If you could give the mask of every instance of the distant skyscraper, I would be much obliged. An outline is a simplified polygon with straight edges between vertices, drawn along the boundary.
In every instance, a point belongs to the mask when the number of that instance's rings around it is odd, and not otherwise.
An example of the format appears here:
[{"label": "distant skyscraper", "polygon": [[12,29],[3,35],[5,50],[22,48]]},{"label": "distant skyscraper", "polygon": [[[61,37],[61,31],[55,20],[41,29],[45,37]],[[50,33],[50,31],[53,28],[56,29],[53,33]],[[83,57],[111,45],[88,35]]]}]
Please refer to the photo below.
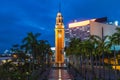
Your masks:
[{"label": "distant skyscraper", "polygon": [[64,63],[64,27],[62,14],[59,12],[58,11],[56,19],[55,32],[55,62],[58,63]]}]

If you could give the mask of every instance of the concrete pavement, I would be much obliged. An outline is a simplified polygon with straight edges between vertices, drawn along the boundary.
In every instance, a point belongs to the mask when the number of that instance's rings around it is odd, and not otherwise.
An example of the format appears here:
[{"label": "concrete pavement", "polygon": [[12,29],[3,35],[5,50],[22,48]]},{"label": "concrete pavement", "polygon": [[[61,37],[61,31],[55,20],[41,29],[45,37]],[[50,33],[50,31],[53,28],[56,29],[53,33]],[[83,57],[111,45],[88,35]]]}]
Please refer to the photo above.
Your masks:
[{"label": "concrete pavement", "polygon": [[53,64],[53,66],[51,70],[50,69],[50,73],[48,77],[48,80],[73,80],[73,76],[68,73],[66,64]]}]

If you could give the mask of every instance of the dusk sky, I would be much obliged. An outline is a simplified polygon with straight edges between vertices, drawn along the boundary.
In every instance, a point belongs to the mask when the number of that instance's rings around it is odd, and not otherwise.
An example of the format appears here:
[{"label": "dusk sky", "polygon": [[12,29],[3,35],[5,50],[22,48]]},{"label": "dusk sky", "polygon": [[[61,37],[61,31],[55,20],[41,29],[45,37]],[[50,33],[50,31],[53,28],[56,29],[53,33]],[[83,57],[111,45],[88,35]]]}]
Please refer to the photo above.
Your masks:
[{"label": "dusk sky", "polygon": [[[28,32],[41,33],[40,39],[43,39],[48,40],[52,47],[53,46],[54,46],[55,39],[54,38],[54,31],[55,25],[56,15],[58,11],[59,6],[59,2],[60,0],[0,0],[0,53],[1,53],[6,49],[7,49],[11,48],[13,44],[21,44],[22,39],[26,36]],[[64,18],[64,24],[67,29],[68,22],[69,23],[76,19],[77,20],[79,21],[88,19],[104,17],[108,17],[109,21],[113,21],[117,20],[120,21],[120,0],[61,0],[61,8],[61,12]]]}]

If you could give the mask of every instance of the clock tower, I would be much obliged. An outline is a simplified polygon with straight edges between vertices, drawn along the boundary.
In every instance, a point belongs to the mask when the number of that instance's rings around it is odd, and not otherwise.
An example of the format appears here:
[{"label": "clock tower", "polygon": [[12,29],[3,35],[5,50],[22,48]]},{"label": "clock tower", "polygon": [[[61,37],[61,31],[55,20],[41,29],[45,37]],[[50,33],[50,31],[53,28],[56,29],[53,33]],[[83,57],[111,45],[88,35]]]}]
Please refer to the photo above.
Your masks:
[{"label": "clock tower", "polygon": [[58,11],[56,19],[55,32],[55,63],[64,63],[64,27],[62,14],[59,12]]}]

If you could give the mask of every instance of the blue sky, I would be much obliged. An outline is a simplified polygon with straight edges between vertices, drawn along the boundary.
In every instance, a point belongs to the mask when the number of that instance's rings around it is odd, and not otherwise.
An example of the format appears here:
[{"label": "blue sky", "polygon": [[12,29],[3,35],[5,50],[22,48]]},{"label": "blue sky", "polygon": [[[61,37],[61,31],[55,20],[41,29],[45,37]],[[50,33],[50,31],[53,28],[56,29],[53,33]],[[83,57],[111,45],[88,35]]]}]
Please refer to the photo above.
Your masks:
[{"label": "blue sky", "polygon": [[[21,40],[27,35],[25,34],[29,32],[33,32],[35,33],[39,32],[43,35],[40,36],[40,39],[44,39],[49,41],[52,47],[53,45],[54,47],[54,33],[55,21],[56,15],[58,11],[59,3],[60,0],[0,0],[0,53],[4,51],[5,49],[9,49],[13,44],[21,44]],[[61,11],[64,18],[64,24],[67,29],[68,22],[69,23],[75,19],[80,20],[84,20],[94,18],[104,17],[106,16],[112,21],[116,20],[120,21],[120,10],[119,6],[120,2],[119,0],[61,0]]]}]

